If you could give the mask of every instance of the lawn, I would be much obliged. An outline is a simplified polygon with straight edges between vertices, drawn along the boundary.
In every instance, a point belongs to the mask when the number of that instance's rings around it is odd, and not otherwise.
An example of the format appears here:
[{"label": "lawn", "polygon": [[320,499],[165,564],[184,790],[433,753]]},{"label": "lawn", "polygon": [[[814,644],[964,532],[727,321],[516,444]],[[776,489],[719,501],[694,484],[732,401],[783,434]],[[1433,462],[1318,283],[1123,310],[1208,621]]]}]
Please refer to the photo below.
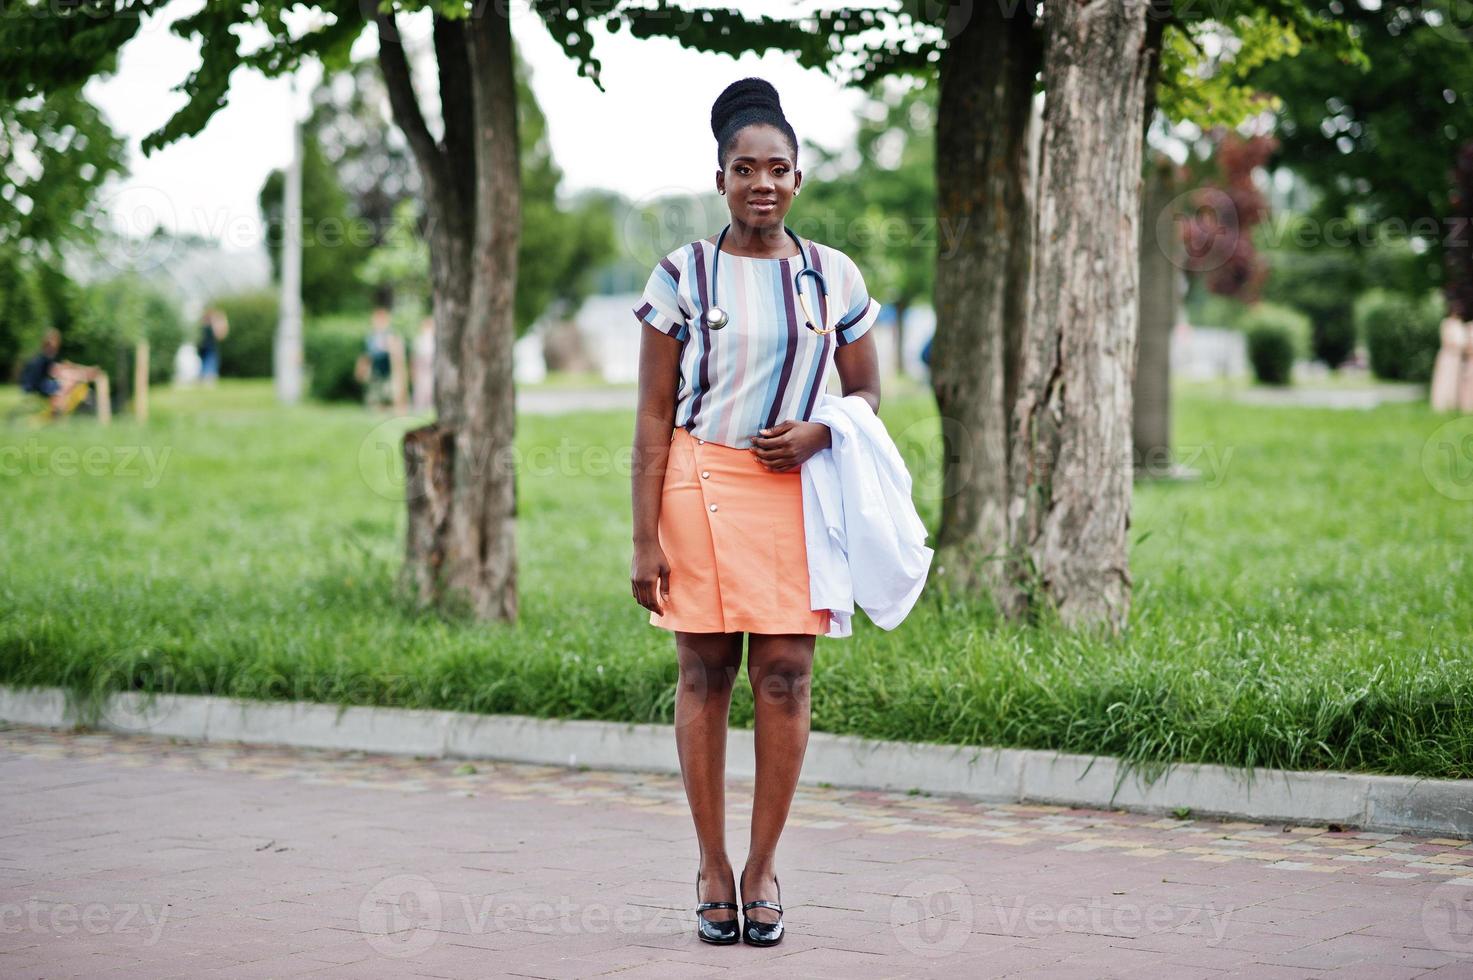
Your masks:
[{"label": "lawn", "polygon": [[[404,607],[392,595],[403,533],[402,501],[395,499],[392,436],[405,427],[348,406],[276,407],[268,382],[226,382],[213,391],[156,390],[146,430],[121,417],[105,430],[83,420],[56,429],[0,429],[0,477],[5,487],[0,584],[0,683],[66,686],[85,699],[116,688],[669,723],[676,675],[672,641],[629,596],[629,480],[620,455],[633,431],[628,410],[519,418],[520,621],[512,626],[449,621]],[[900,629],[884,633],[857,614],[852,639],[818,639],[813,695],[814,730],[969,745],[1027,747],[1122,756],[1151,770],[1182,761],[1473,778],[1473,512],[1467,498],[1473,419],[1446,451],[1423,451],[1443,419],[1412,403],[1354,411],[1233,405],[1204,389],[1180,388],[1173,417],[1179,460],[1203,471],[1197,482],[1138,485],[1130,532],[1135,595],[1129,631],[1113,641],[1000,623],[988,608],[928,594]],[[912,466],[922,515],[936,526],[935,406],[915,394],[887,399],[882,414]],[[751,690],[739,684],[732,723],[751,725]]]}]

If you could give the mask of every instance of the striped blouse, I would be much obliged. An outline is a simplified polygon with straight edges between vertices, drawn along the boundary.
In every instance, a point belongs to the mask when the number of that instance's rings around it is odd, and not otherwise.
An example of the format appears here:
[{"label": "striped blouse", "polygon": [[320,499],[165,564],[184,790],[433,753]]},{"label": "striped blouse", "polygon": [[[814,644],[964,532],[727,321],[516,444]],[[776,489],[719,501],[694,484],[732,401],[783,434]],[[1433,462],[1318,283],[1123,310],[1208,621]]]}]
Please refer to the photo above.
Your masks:
[{"label": "striped blouse", "polygon": [[654,268],[634,313],[638,320],[682,342],[674,423],[699,438],[737,448],[748,448],[758,431],[789,419],[808,421],[820,392],[826,388],[835,347],[850,344],[870,330],[881,308],[869,295],[859,268],[843,251],[804,238],[811,266],[825,277],[830,292],[823,298],[812,277],[804,276],[804,293],[823,325],[840,327],[823,336],[808,328],[795,289],[795,278],[803,267],[802,258],[757,258],[721,253],[717,301],[730,317],[725,327],[711,331],[700,319],[708,306],[715,245],[705,239],[689,243],[667,254]]}]

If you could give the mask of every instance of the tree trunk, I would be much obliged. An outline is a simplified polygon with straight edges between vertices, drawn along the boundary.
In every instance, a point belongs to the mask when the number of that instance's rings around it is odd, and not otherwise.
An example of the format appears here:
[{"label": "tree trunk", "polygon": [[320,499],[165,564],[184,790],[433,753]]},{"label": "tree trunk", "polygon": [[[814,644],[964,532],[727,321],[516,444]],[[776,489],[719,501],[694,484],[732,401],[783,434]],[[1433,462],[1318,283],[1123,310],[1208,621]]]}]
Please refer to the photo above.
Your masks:
[{"label": "tree trunk", "polygon": [[425,186],[436,340],[433,381],[436,422],[406,434],[404,451],[407,516],[406,553],[399,584],[422,605],[463,611],[482,619],[515,620],[517,612],[515,532],[514,401],[514,291],[520,218],[520,175],[511,33],[505,11],[489,7],[480,15],[460,20],[435,17],[434,34],[445,133],[438,143],[431,137],[416,101],[392,14],[378,14],[380,61],[395,118],[413,150]]},{"label": "tree trunk", "polygon": [[1128,529],[1130,524],[1132,387],[1138,319],[1138,248],[1143,118],[1148,62],[1146,39],[1148,0],[1064,0],[1047,4],[1046,95],[1040,176],[1033,314],[1025,325],[1024,364],[1016,413],[1010,511],[1013,552],[1023,559],[1005,599],[1009,614],[1035,616],[1049,609],[1068,627],[1104,625],[1113,631],[1124,627],[1129,611]]},{"label": "tree trunk", "polygon": [[950,224],[961,241],[952,258],[938,258],[935,287],[936,327],[932,348],[931,378],[940,417],[943,448],[942,513],[931,577],[955,591],[980,597],[1002,582],[1006,573],[996,558],[1007,546],[1008,401],[1009,335],[1018,336],[1027,308],[1028,248],[1032,206],[1027,157],[1032,95],[1039,54],[1030,2],[1018,4],[1009,17],[999,4],[979,4],[942,56],[935,156],[939,220]]},{"label": "tree trunk", "polygon": [[1142,205],[1140,233],[1140,300],[1138,349],[1133,390],[1133,460],[1136,473],[1143,476],[1169,476],[1173,469],[1170,454],[1170,345],[1179,305],[1180,253],[1179,226],[1168,212],[1174,199],[1173,164],[1170,158],[1157,153],[1147,166]]}]

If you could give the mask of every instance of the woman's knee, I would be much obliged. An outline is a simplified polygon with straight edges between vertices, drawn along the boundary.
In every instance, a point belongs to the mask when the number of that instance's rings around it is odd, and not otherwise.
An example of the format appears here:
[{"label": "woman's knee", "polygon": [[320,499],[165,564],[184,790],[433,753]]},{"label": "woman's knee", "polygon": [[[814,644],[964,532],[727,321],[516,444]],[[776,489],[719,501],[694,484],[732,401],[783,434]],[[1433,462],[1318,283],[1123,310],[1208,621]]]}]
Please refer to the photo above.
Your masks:
[{"label": "woman's knee", "polygon": [[790,637],[765,637],[759,641],[755,636],[748,671],[754,698],[789,710],[798,710],[808,703],[810,694],[813,650],[813,637],[797,635]]},{"label": "woman's knee", "polygon": [[694,634],[680,633],[677,638],[678,663],[681,688],[688,691],[697,690],[715,693],[730,692],[741,663],[741,634]]}]

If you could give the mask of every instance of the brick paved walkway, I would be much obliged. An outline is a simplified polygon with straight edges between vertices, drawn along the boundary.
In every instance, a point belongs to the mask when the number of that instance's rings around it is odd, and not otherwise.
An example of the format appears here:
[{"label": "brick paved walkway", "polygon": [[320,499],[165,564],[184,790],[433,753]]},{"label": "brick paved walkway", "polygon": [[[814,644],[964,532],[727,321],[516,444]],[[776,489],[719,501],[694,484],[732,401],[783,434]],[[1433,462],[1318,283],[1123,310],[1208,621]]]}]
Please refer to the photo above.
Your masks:
[{"label": "brick paved walkway", "polygon": [[[778,858],[789,934],[776,949],[706,946],[693,937],[695,844],[678,778],[505,764],[463,764],[338,753],[179,744],[136,736],[80,735],[0,729],[0,977],[593,976],[1002,977],[1473,977],[1473,842],[1250,823],[1164,819],[1128,813],[852,791],[800,789]],[[743,859],[751,786],[733,782],[729,796],[732,860]]]}]

